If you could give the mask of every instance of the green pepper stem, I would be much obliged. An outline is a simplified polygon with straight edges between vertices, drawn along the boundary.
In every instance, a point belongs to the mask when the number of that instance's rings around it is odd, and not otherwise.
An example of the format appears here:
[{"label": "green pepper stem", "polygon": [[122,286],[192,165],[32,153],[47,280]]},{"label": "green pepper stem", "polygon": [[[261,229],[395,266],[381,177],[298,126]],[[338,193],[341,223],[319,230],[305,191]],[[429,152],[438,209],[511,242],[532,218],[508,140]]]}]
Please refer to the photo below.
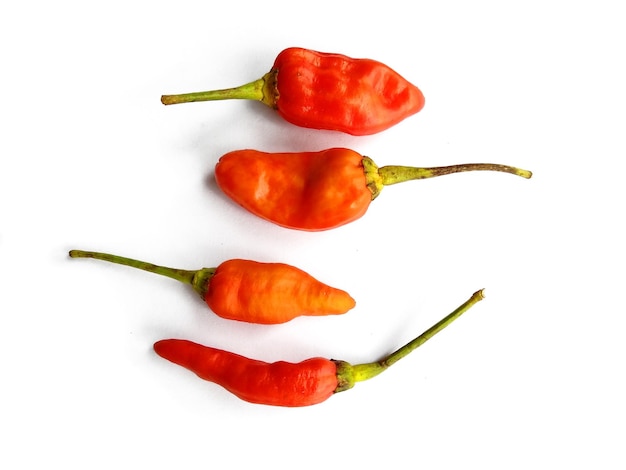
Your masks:
[{"label": "green pepper stem", "polygon": [[436,177],[455,173],[473,171],[491,171],[504,172],[523,177],[528,179],[532,177],[532,172],[507,165],[487,163],[472,163],[468,164],[462,164],[440,167],[425,168],[401,166],[387,166],[379,168],[379,173],[382,179],[383,185],[390,185],[400,183],[406,181]]},{"label": "green pepper stem", "polygon": [[343,391],[353,387],[354,383],[370,379],[378,375],[419,347],[450,324],[477,303],[484,299],[484,291],[481,289],[473,294],[470,298],[451,313],[425,331],[419,336],[389,355],[379,361],[365,364],[352,365],[342,361],[335,361],[337,365],[337,373],[339,385],[335,392]]},{"label": "green pepper stem", "polygon": [[447,166],[426,168],[420,167],[398,166],[390,166],[378,167],[370,157],[363,157],[362,162],[366,178],[366,184],[372,194],[372,200],[376,198],[385,186],[401,183],[406,181],[423,179],[446,175],[454,173],[473,171],[495,171],[508,173],[528,179],[532,177],[532,172],[507,165],[487,163],[478,163],[462,164]]},{"label": "green pepper stem", "polygon": [[186,284],[190,284],[204,299],[209,280],[215,272],[215,268],[205,268],[198,270],[185,270],[165,267],[146,262],[111,254],[98,252],[78,250],[71,250],[68,255],[73,258],[91,258],[131,267],[171,278]]},{"label": "green pepper stem", "polygon": [[276,93],[275,88],[276,72],[270,72],[261,78],[252,82],[236,87],[225,89],[213,90],[173,95],[165,95],[161,96],[161,102],[166,105],[194,102],[236,99],[243,99],[260,101],[271,107],[275,107]]}]

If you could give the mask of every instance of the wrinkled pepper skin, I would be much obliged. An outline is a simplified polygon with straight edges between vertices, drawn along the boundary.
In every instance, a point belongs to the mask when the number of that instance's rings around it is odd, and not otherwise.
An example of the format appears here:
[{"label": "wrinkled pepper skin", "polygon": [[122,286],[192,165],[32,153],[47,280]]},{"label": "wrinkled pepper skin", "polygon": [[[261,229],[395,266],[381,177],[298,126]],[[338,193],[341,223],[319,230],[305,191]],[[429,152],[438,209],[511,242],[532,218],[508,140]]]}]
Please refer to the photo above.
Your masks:
[{"label": "wrinkled pepper skin", "polygon": [[308,128],[339,131],[357,136],[378,133],[396,124],[421,110],[425,101],[421,91],[385,64],[369,59],[355,59],[340,54],[319,52],[302,48],[292,47],[284,50],[277,56],[271,69],[261,78],[234,88],[161,96],[161,102],[166,105],[205,101],[244,99],[258,101],[277,111],[285,120],[295,125]]},{"label": "wrinkled pepper skin", "polygon": [[377,376],[418,348],[453,322],[474,305],[485,297],[482,289],[473,294],[470,298],[452,312],[429,328],[420,335],[381,359],[373,362],[353,365],[345,361],[324,359],[317,357],[297,363],[281,362],[268,363],[248,358],[230,352],[201,345],[187,340],[177,339],[168,339],[159,341],[154,344],[154,350],[160,356],[193,372],[203,379],[220,385],[241,399],[252,403],[290,407],[308,406],[323,402],[334,394],[351,389],[357,383]]},{"label": "wrinkled pepper skin", "polygon": [[332,148],[316,152],[270,153],[247,149],[230,152],[221,157],[215,167],[215,178],[218,186],[228,197],[253,214],[287,228],[309,231],[318,231],[331,229],[353,222],[365,214],[372,200],[378,197],[384,186],[410,181],[469,171],[493,171],[509,173],[529,179],[533,172],[506,165],[489,163],[471,163],[429,168],[402,166],[377,166],[372,159],[347,148]]},{"label": "wrinkled pepper skin", "polygon": [[287,48],[277,56],[272,71],[276,73],[276,92],[275,107],[280,115],[289,122],[302,127],[317,129],[335,130],[358,136],[377,133],[387,129],[421,110],[426,102],[420,90],[386,65],[370,59],[355,59],[339,54],[318,52],[302,48]]},{"label": "wrinkled pepper skin", "polygon": [[226,351],[205,346],[185,340],[167,339],[154,343],[154,350],[158,355],[195,373],[202,379],[218,384],[241,399],[252,403],[288,407],[299,407],[313,405],[324,401],[333,395],[338,386],[337,367],[333,361],[321,358],[314,358],[298,363],[280,362],[268,363],[251,359]]},{"label": "wrinkled pepper skin", "polygon": [[165,267],[142,261],[111,254],[91,251],[71,250],[69,254],[73,258],[92,258],[132,267],[168,277],[190,285],[200,296],[214,313],[223,318],[227,319],[260,324],[277,324],[289,321],[299,316],[318,316],[344,314],[355,306],[355,301],[346,291],[324,284],[303,270],[284,263],[264,263],[252,260],[234,259],[224,261],[217,267],[188,270]]},{"label": "wrinkled pepper skin", "polygon": [[225,194],[247,210],[258,216],[284,227],[310,231],[325,230],[349,223],[363,216],[372,200],[372,192],[368,189],[361,154],[348,149],[337,148],[319,152],[285,153],[268,153],[251,150],[233,151],[221,157],[215,168],[215,177],[218,185]]},{"label": "wrinkled pepper skin", "polygon": [[355,301],[344,291],[324,284],[302,270],[286,264],[278,263],[263,263],[247,260],[235,259],[221,263],[207,282],[205,300],[211,310],[223,318],[262,324],[275,324],[287,322],[298,316],[311,316],[343,314],[355,306]]}]

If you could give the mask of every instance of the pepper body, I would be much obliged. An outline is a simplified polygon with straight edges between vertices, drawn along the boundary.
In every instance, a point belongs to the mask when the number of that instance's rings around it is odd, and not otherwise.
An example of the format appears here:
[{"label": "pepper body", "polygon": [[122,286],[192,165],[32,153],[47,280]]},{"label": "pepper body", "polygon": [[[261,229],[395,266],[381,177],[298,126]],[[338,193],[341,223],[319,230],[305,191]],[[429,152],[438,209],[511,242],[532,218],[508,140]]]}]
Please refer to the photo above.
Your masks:
[{"label": "pepper body", "polygon": [[473,163],[427,168],[403,166],[384,166],[379,168],[372,159],[347,148],[333,148],[316,152],[280,153],[270,153],[247,149],[230,152],[221,157],[215,168],[216,183],[226,195],[246,209],[256,215],[284,227],[308,231],[318,231],[332,229],[357,220],[365,214],[372,200],[376,198],[385,186],[412,180],[417,180],[470,171],[493,171],[509,173],[526,178],[532,177],[532,172],[507,165],[487,163]]},{"label": "pepper body", "polygon": [[289,122],[306,128],[336,130],[355,135],[367,135],[383,131],[421,110],[425,101],[421,91],[388,66],[370,59],[355,59],[340,54],[324,53],[296,47],[286,49],[277,56],[272,70],[275,74],[276,91],[275,106],[279,114]]},{"label": "pepper body", "polygon": [[338,386],[337,367],[333,361],[321,358],[314,358],[298,363],[291,363],[282,361],[271,363],[250,359],[230,352],[201,345],[186,340],[168,339],[154,343],[154,349],[158,355],[195,373],[201,378],[218,384],[241,399],[252,403],[290,407],[308,406],[322,402],[332,396]]},{"label": "pepper body", "polygon": [[302,315],[308,316],[341,314],[346,312],[355,306],[355,302],[345,291],[328,286],[302,270],[286,264],[278,263],[263,263],[247,260],[235,259],[221,263],[208,281],[204,298],[208,305],[215,313],[224,318],[263,324],[272,324],[283,323]]},{"label": "pepper body", "polygon": [[368,135],[383,131],[421,110],[425,101],[422,92],[415,86],[385,64],[369,59],[357,59],[334,53],[324,53],[302,48],[292,47],[284,50],[277,56],[271,69],[262,77],[249,83],[234,88],[161,96],[161,102],[167,105],[192,102],[237,99],[257,100],[276,110],[287,121],[299,126],[316,129],[335,130],[354,135]]},{"label": "pepper body", "polygon": [[73,258],[92,258],[132,267],[172,278],[190,285],[216,314],[223,318],[253,323],[268,324],[284,323],[299,316],[317,316],[343,314],[355,306],[355,300],[345,291],[326,285],[301,269],[282,263],[263,263],[250,260],[234,259],[223,262],[216,268],[204,268],[197,270],[184,270],[161,266],[142,261],[106,253],[78,250],[71,250],[69,254]]},{"label": "pepper body", "polygon": [[311,231],[325,230],[351,222],[365,214],[372,199],[372,193],[368,188],[361,155],[349,149],[336,148],[318,152],[288,153],[268,153],[251,150],[233,151],[221,157],[215,168],[216,182],[224,193],[247,210],[258,216],[285,227]]},{"label": "pepper body", "polygon": [[158,355],[195,373],[202,379],[216,383],[242,399],[254,403],[292,407],[313,405],[324,401],[334,394],[350,389],[357,383],[375,377],[419,347],[454,321],[475,304],[484,298],[483,290],[476,292],[465,302],[420,335],[380,360],[368,363],[353,365],[344,361],[315,358],[296,363],[282,361],[271,363],[250,359],[230,352],[201,345],[187,340],[169,339],[159,341],[154,344],[154,350]]}]

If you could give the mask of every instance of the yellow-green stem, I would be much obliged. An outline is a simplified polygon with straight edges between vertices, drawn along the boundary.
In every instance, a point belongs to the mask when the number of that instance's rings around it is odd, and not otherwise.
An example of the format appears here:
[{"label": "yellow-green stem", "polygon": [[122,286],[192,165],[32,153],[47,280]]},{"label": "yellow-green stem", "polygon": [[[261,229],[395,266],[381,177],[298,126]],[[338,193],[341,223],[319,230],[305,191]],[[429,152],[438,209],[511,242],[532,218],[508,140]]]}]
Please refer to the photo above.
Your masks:
[{"label": "yellow-green stem", "polygon": [[190,284],[199,295],[204,299],[209,281],[215,272],[215,268],[205,268],[198,270],[185,270],[172,268],[161,266],[146,262],[120,256],[111,254],[91,251],[75,250],[71,250],[68,255],[73,258],[92,258],[139,269],[171,278],[186,284]]},{"label": "yellow-green stem", "polygon": [[474,171],[492,171],[508,173],[528,179],[532,177],[532,172],[530,171],[506,165],[489,163],[477,163],[461,164],[439,167],[424,168],[422,167],[398,166],[390,166],[378,167],[370,157],[363,157],[363,165],[366,177],[366,183],[372,194],[372,199],[375,199],[380,193],[383,187],[412,180],[416,180],[436,177],[456,173]]},{"label": "yellow-green stem", "polygon": [[473,294],[469,299],[448,315],[425,331],[419,336],[400,348],[379,361],[365,364],[352,365],[342,361],[336,361],[337,366],[338,386],[336,392],[343,391],[353,387],[356,382],[364,381],[373,378],[419,347],[450,324],[477,303],[484,299],[484,291],[481,289]]},{"label": "yellow-green stem", "polygon": [[276,81],[276,71],[271,71],[258,80],[236,87],[226,89],[214,90],[172,95],[165,95],[161,96],[161,102],[166,105],[194,102],[236,99],[245,99],[249,100],[260,101],[271,107],[275,107],[277,98]]},{"label": "yellow-green stem", "polygon": [[509,173],[529,179],[533,175],[530,171],[521,169],[514,167],[500,164],[484,163],[472,163],[470,164],[462,164],[440,167],[424,168],[401,166],[387,166],[379,168],[379,173],[383,180],[383,185],[390,185],[410,180],[430,178],[454,173],[474,171],[493,171]]}]

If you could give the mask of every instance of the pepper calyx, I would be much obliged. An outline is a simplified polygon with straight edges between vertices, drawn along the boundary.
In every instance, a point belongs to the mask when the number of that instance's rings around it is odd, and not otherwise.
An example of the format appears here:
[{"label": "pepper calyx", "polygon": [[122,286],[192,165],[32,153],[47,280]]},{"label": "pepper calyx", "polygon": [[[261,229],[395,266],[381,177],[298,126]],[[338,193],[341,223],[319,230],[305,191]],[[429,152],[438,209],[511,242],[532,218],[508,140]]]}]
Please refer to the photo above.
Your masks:
[{"label": "pepper calyx", "polygon": [[362,161],[363,168],[365,175],[366,181],[366,185],[372,194],[372,200],[378,197],[384,186],[383,180],[379,173],[379,169],[372,159],[366,156],[363,156]]},{"label": "pepper calyx", "polygon": [[215,273],[217,268],[202,268],[202,269],[195,271],[191,280],[191,285],[195,291],[199,294],[202,299],[205,299],[208,289],[211,278],[213,277]]},{"label": "pepper calyx", "polygon": [[334,393],[338,393],[352,388],[354,387],[355,381],[352,365],[344,361],[336,360],[332,360],[336,366],[337,386]]},{"label": "pepper calyx", "polygon": [[277,103],[280,96],[278,89],[277,84],[278,69],[272,69],[262,77],[262,97],[260,101],[271,108],[276,109],[278,108]]}]

